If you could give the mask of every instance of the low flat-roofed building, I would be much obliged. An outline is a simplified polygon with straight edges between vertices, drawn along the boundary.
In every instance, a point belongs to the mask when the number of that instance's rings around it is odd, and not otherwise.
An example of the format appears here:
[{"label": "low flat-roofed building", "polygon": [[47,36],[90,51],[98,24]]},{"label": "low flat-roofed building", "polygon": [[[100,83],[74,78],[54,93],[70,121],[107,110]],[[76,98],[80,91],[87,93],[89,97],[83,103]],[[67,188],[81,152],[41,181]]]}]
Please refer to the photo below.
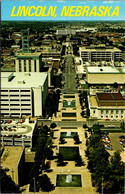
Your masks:
[{"label": "low flat-roofed building", "polygon": [[30,116],[42,116],[45,105],[46,98],[48,94],[48,76],[46,71],[46,73],[40,72],[41,73],[35,72],[26,73],[22,72],[13,72],[15,73],[9,72],[2,72],[1,75],[1,115],[8,116],[15,116],[17,117],[29,115]]},{"label": "low flat-roofed building", "polygon": [[10,175],[12,179],[16,184],[20,185],[23,179],[23,176],[25,176],[24,172],[23,168],[24,170],[25,156],[25,152],[24,147],[9,146],[5,146],[7,147],[4,147],[4,149],[1,159],[1,165],[4,170],[6,168],[10,170],[8,172],[7,170],[7,175]]},{"label": "low flat-roofed building", "polygon": [[59,49],[47,49],[49,50],[44,50],[40,51],[42,52],[42,58],[49,58],[60,59],[61,55],[61,50]]},{"label": "low flat-roofed building", "polygon": [[84,62],[85,61],[90,61],[88,62],[95,61],[112,61],[112,62],[116,61],[120,61],[122,53],[123,52],[119,49],[115,47],[110,47],[102,46],[98,45],[100,46],[92,46],[80,47],[79,49],[80,55]]},{"label": "low flat-roofed building", "polygon": [[113,119],[125,119],[125,100],[121,94],[122,93],[98,93],[94,96],[90,96],[88,97],[89,101],[90,115],[91,117],[95,117],[100,119],[104,119],[108,118]]},{"label": "low flat-roofed building", "polygon": [[16,67],[16,72],[41,72],[42,70],[42,56],[41,52],[36,52],[32,53],[18,53],[18,55],[16,57],[16,63],[15,61]]},{"label": "low flat-roofed building", "polygon": [[119,84],[125,84],[125,67],[118,67],[120,68],[112,67],[99,67],[95,66],[93,67],[87,67],[87,70],[86,79],[88,83],[89,84],[93,85],[94,84],[111,84],[111,85],[115,83],[116,81]]}]

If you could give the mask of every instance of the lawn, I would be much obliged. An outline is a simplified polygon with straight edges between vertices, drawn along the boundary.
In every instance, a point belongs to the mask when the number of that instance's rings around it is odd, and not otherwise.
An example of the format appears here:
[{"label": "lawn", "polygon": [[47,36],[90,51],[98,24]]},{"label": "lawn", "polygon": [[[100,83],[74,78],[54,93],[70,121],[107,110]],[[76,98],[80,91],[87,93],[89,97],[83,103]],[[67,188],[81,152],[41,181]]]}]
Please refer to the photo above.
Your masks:
[{"label": "lawn", "polygon": [[83,89],[88,89],[88,87],[89,89],[88,84],[82,84],[81,87]]},{"label": "lawn", "polygon": [[62,113],[62,117],[76,117],[76,113]]},{"label": "lawn", "polygon": [[64,95],[64,98],[75,98],[75,96],[73,95]]},{"label": "lawn", "polygon": [[60,135],[60,137],[65,138],[72,138],[77,135],[79,134],[76,132],[71,132],[71,135],[69,136],[68,137],[67,132],[61,132]]},{"label": "lawn", "polygon": [[63,156],[65,161],[74,161],[75,159],[79,154],[79,147],[59,147],[59,154],[60,152]]},{"label": "lawn", "polygon": [[72,181],[69,183],[66,182],[66,176],[68,175],[57,175],[56,186],[59,187],[82,187],[81,179],[81,175],[72,175]]},{"label": "lawn", "polygon": [[70,107],[68,108],[75,107],[76,107],[76,102],[74,101],[69,102],[65,101],[63,103],[63,107],[68,107],[66,108]]}]

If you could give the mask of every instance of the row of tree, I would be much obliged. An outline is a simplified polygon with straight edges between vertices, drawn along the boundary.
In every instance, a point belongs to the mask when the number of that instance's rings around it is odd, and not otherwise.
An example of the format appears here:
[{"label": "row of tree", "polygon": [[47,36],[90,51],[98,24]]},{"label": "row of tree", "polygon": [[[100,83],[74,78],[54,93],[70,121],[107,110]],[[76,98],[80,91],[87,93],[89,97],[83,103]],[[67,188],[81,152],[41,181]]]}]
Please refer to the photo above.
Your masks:
[{"label": "row of tree", "polygon": [[92,179],[93,187],[94,185],[97,189],[97,191],[101,192],[103,188],[103,193],[121,193],[123,192],[124,182],[124,164],[121,160],[120,154],[119,152],[115,152],[113,156],[109,158],[110,155],[109,154],[105,149],[103,144],[101,140],[101,136],[100,127],[99,125],[94,125],[92,131],[93,129],[93,132],[89,139],[89,142],[87,139],[87,147],[86,154],[89,160],[88,163],[88,168],[92,174]]},{"label": "row of tree", "polygon": [[46,126],[42,126],[38,129],[36,134],[37,138],[36,146],[35,150],[36,150],[34,161],[35,159],[35,161],[31,169],[29,176],[31,184],[32,184],[34,178],[35,178],[36,186],[37,189],[37,182],[39,182],[39,184],[40,188],[44,191],[49,191],[54,189],[54,185],[51,182],[48,176],[47,175],[43,175],[39,177],[39,173],[43,173],[41,172],[45,169],[47,170],[49,168],[47,164],[45,164],[45,160],[47,159],[49,160],[53,159],[52,141],[52,137],[48,134],[51,134],[51,131],[49,127],[45,125]]},{"label": "row of tree", "polygon": [[84,108],[83,103],[85,103],[86,110],[86,114],[85,115],[85,111],[82,111],[81,113],[82,117],[85,117],[86,115],[87,119],[90,115],[90,112],[88,104],[87,93],[88,92],[85,91],[81,92],[79,96],[80,104],[82,106],[82,110]]}]

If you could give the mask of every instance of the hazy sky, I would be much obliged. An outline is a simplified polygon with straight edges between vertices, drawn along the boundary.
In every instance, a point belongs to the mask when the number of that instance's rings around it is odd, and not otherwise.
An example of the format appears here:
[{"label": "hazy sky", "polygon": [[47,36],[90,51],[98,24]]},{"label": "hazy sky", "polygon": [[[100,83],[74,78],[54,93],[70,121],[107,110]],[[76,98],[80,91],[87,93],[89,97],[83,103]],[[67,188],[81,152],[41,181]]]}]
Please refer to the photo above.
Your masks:
[{"label": "hazy sky", "polygon": [[[46,21],[54,21],[59,20],[57,21],[65,20],[63,21],[69,20],[73,20],[77,21],[82,20],[82,21],[87,20],[110,20],[108,21],[115,20],[124,20],[125,22],[125,1],[65,1],[61,0],[55,1],[40,1],[36,0],[28,1],[17,0],[19,1],[11,0],[1,0],[1,18],[2,22],[4,20],[25,20],[23,21],[30,20],[34,20],[39,21],[37,20]],[[60,17],[60,14],[63,6],[90,6],[91,9],[94,6],[98,6],[96,7],[103,6],[111,6],[114,8],[115,6],[119,6],[119,17],[114,16],[112,17],[96,17],[92,16],[88,17]],[[36,16],[30,17],[12,17],[10,16],[12,11],[13,6],[16,6],[16,10],[18,6],[47,6],[47,8],[50,6],[57,6],[56,12],[57,16],[56,18],[50,17],[34,17]]]}]

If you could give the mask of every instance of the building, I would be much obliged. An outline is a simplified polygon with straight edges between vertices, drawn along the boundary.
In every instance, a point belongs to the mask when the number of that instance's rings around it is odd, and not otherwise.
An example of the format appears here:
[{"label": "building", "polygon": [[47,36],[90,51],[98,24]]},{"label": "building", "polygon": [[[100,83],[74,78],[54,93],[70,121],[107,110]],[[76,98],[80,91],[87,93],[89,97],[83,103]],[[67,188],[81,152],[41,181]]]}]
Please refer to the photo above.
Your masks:
[{"label": "building", "polygon": [[20,185],[23,179],[23,176],[25,176],[24,171],[25,156],[25,152],[24,147],[8,146],[7,145],[4,149],[1,159],[1,165],[4,170],[6,168],[10,170],[8,172],[7,170],[7,175],[10,175],[13,181],[18,185]]},{"label": "building", "polygon": [[90,115],[90,117],[93,117],[101,119],[107,119],[105,118],[114,119],[125,119],[125,100],[121,94],[122,93],[96,93],[96,95],[94,96],[90,96],[88,97],[89,101]]},{"label": "building", "polygon": [[69,29],[65,30],[61,29],[62,30],[57,30],[56,33],[58,35],[71,35],[69,34],[73,35],[76,35],[76,30],[72,29],[71,30]]},{"label": "building", "polygon": [[36,121],[30,121],[29,119],[25,119],[23,123],[21,123],[21,120],[17,121],[11,120],[12,122],[8,124],[3,122],[1,125],[1,132],[0,145],[9,146],[19,146],[32,148],[34,142],[33,139],[33,135],[36,128]]},{"label": "building", "polygon": [[18,55],[16,57],[16,63],[15,61],[16,67],[16,72],[41,72],[42,70],[42,54],[39,52],[36,52],[32,53],[18,53]]},{"label": "building", "polygon": [[1,75],[1,115],[6,116],[19,117],[28,115],[33,116],[42,116],[45,105],[46,98],[48,94],[48,77],[47,73],[39,73],[35,72],[29,73],[19,72],[10,73],[12,72],[2,72]]},{"label": "building", "polygon": [[60,59],[61,55],[61,49],[60,48],[58,49],[46,49],[45,51],[45,49],[41,51],[42,53],[42,58],[47,58]]},{"label": "building", "polygon": [[28,53],[29,51],[29,29],[25,30],[23,30],[21,31],[22,37],[22,52],[24,53]]},{"label": "building", "polygon": [[80,47],[79,49],[80,55],[83,61],[90,61],[88,62],[97,61],[109,61],[113,62],[116,61],[120,61],[122,53],[123,52],[119,49],[115,47],[107,46],[109,47],[105,46],[87,46],[85,47]]},{"label": "building", "polygon": [[118,68],[114,67],[97,67],[93,66],[95,67],[87,67],[86,81],[91,85],[96,84],[114,84],[114,82],[117,82],[119,84],[125,84],[125,67]]}]

